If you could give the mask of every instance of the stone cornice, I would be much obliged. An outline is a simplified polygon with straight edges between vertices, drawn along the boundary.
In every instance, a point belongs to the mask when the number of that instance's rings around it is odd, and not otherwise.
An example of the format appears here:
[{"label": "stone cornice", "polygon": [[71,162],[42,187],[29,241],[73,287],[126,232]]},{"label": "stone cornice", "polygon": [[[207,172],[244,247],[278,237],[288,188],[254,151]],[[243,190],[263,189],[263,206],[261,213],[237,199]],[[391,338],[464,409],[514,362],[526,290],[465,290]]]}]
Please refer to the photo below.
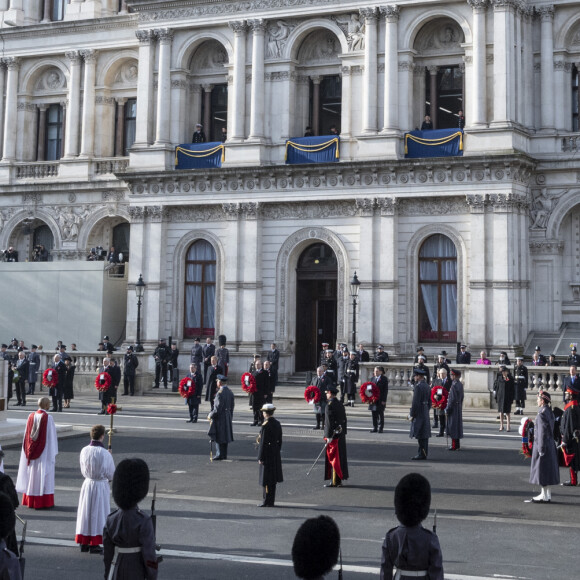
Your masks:
[{"label": "stone cornice", "polygon": [[[126,172],[115,174],[127,183],[133,195],[190,195],[196,193],[209,193],[220,194],[250,192],[258,196],[288,193],[297,195],[329,190],[350,192],[354,190],[363,191],[367,188],[376,188],[380,191],[406,193],[412,194],[422,187],[426,188],[444,184],[449,189],[455,187],[459,190],[469,184],[488,185],[512,187],[514,184],[526,189],[536,164],[525,155],[507,157],[457,158],[452,160],[448,158],[417,160],[349,162],[301,166],[234,167],[198,171]],[[505,201],[501,195],[489,196],[489,200],[494,206],[510,208],[514,202],[522,203],[509,197]]]}]

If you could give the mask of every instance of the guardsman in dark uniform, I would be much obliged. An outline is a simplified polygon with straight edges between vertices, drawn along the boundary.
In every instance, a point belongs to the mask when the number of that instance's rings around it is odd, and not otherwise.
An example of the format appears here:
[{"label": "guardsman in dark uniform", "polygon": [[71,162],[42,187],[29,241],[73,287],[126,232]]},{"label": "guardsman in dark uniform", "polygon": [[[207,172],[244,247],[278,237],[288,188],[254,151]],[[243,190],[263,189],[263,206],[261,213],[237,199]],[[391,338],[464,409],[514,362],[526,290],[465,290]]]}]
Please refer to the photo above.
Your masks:
[{"label": "guardsman in dark uniform", "polygon": [[176,343],[172,341],[171,348],[169,351],[168,364],[168,371],[169,377],[173,387],[173,392],[177,391],[179,380],[179,370],[178,368],[179,350]]},{"label": "guardsman in dark uniform", "polygon": [[344,387],[347,397],[349,406],[354,407],[355,398],[358,380],[359,380],[359,363],[358,358],[355,352],[352,352],[345,368],[345,383]]},{"label": "guardsman in dark uniform", "polygon": [[431,383],[430,371],[426,364],[426,358],[423,354],[418,356],[418,361],[415,367],[423,371],[424,376],[424,380],[426,381],[428,385]]},{"label": "guardsman in dark uniform", "polygon": [[212,366],[211,359],[215,353],[215,346],[212,341],[211,337],[206,337],[206,344],[202,346],[202,351],[204,367],[204,383],[207,382],[207,375],[208,369]]},{"label": "guardsman in dark uniform", "polygon": [[327,368],[325,373],[331,383],[335,386],[337,385],[338,377],[338,370],[336,361],[333,356],[333,352],[331,349],[327,349],[326,354],[326,358],[322,364]]},{"label": "guardsman in dark uniform", "polygon": [[203,131],[203,127],[202,125],[198,123],[195,127],[195,131],[192,136],[192,143],[196,144],[197,143],[205,143],[206,141],[206,136],[204,132]]},{"label": "guardsman in dark uniform", "polygon": [[394,497],[395,514],[401,525],[388,531],[382,547],[382,558],[380,576],[381,580],[406,579],[412,577],[425,577],[431,580],[443,580],[444,576],[441,548],[436,534],[422,527],[420,523],[428,517],[431,501],[431,490],[429,482],[424,476],[417,473],[410,473],[403,477],[396,486]]},{"label": "guardsman in dark uniform", "polygon": [[410,459],[415,460],[426,460],[428,456],[428,442],[431,435],[431,428],[429,419],[430,399],[430,390],[428,385],[425,381],[425,370],[415,367],[413,371],[415,383],[414,387],[412,403],[408,418],[411,422],[410,437],[418,439],[418,454]]},{"label": "guardsman in dark uniform", "polygon": [[127,395],[134,396],[135,389],[134,388],[136,372],[139,362],[137,357],[134,353],[133,346],[129,345],[126,353],[124,356],[124,390],[123,395]]},{"label": "guardsman in dark uniform", "polygon": [[330,343],[324,342],[321,343],[322,349],[319,355],[319,365],[321,365],[325,364],[326,358],[326,354]]},{"label": "guardsman in dark uniform", "polygon": [[267,388],[267,392],[266,403],[273,403],[274,384],[273,377],[271,370],[271,365],[270,361],[266,360],[263,364],[263,368],[268,377]]},{"label": "guardsman in dark uniform", "polygon": [[375,354],[373,358],[373,362],[377,362],[384,363],[389,362],[389,357],[388,353],[384,351],[384,349],[383,345],[378,344],[376,348],[377,349]]},{"label": "guardsman in dark uniform", "polygon": [[568,481],[562,483],[563,486],[578,486],[577,473],[580,467],[580,380],[577,389],[569,387],[565,393],[565,399],[566,403],[561,421],[562,446],[567,455],[573,455],[569,461],[570,477]]},{"label": "guardsman in dark uniform", "polygon": [[271,350],[268,352],[267,359],[270,363],[271,382],[271,386],[272,392],[275,392],[275,389],[278,383],[278,379],[279,361],[280,353],[275,343],[271,343]]},{"label": "guardsman in dark uniform", "polygon": [[526,391],[528,387],[528,369],[523,363],[523,357],[516,357],[516,364],[514,367],[514,379],[515,397],[516,409],[513,415],[524,415],[525,401],[527,397]]},{"label": "guardsman in dark uniform", "polygon": [[384,425],[384,415],[387,401],[388,391],[388,380],[384,373],[384,367],[380,366],[376,366],[374,369],[374,375],[371,380],[379,389],[379,399],[374,406],[375,408],[372,412],[372,418],[373,428],[370,432],[376,432],[383,433]]},{"label": "guardsman in dark uniform", "polygon": [[325,487],[341,487],[343,481],[348,479],[349,476],[347,458],[346,438],[347,430],[347,419],[344,407],[337,397],[338,390],[335,386],[331,386],[326,390],[327,402],[325,413],[324,437],[327,443],[325,462],[325,480],[331,480],[330,484],[325,484]]},{"label": "guardsman in dark uniform", "polygon": [[67,372],[65,363],[61,359],[60,354],[56,354],[54,357],[54,363],[53,367],[58,374],[58,383],[56,387],[49,388],[49,395],[52,399],[52,412],[62,411],[63,396],[64,392]]},{"label": "guardsman in dark uniform", "polygon": [[[345,375],[348,363],[350,359],[348,349],[346,349],[341,351],[341,356],[337,360],[337,365],[338,385],[340,388],[341,395],[340,400],[344,405],[344,401],[346,393],[346,377]],[[356,358],[356,353],[353,353],[355,356]]]},{"label": "guardsman in dark uniform", "polygon": [[535,353],[536,357],[534,360],[534,366],[546,366],[547,362],[545,356],[541,354],[541,349],[539,345],[535,347],[534,355]]},{"label": "guardsman in dark uniform", "polygon": [[272,403],[266,403],[261,409],[264,419],[259,438],[258,458],[258,462],[260,466],[260,485],[264,487],[263,498],[263,502],[257,507],[274,507],[276,494],[276,486],[283,481],[282,465],[281,458],[282,436],[282,428],[278,420],[272,416],[276,408]]},{"label": "guardsman in dark uniform", "polygon": [[465,344],[461,344],[460,347],[460,351],[457,355],[456,360],[456,364],[471,364],[471,353],[465,350],[467,348]]},{"label": "guardsman in dark uniform", "polygon": [[262,406],[267,402],[270,378],[269,373],[264,370],[261,362],[260,361],[256,363],[256,371],[254,372],[254,376],[256,384],[256,391],[253,395],[252,401],[253,417],[253,423],[249,426],[261,426],[263,422],[263,416],[261,412]]},{"label": "guardsman in dark uniform", "polygon": [[163,338],[159,338],[159,344],[155,350],[153,355],[156,364],[155,373],[155,384],[153,388],[159,388],[160,384],[160,375],[163,379],[164,388],[167,389],[167,364],[170,357],[170,353]]},{"label": "guardsman in dark uniform", "polygon": [[28,354],[29,366],[29,374],[28,378],[29,384],[28,395],[34,395],[35,391],[35,385],[37,381],[40,370],[40,355],[36,351],[38,347],[34,344],[32,344],[30,353]]},{"label": "guardsman in dark uniform", "polygon": [[197,369],[201,371],[203,358],[202,347],[200,343],[200,338],[196,337],[194,340],[194,344],[191,350],[191,358],[190,362],[196,364]]},{"label": "guardsman in dark uniform", "polygon": [[219,348],[217,350],[216,355],[218,358],[218,364],[223,370],[224,376],[228,376],[229,360],[229,351],[226,347],[226,340],[227,340],[225,335],[219,335],[218,340],[219,344]]},{"label": "guardsman in dark uniform", "polygon": [[[577,349],[575,345],[572,345],[570,354],[567,360],[567,366],[571,366],[573,365],[577,367],[580,365],[580,355],[577,354]],[[554,366],[556,365],[551,365]]]},{"label": "guardsman in dark uniform", "polygon": [[416,350],[416,354],[414,358],[414,363],[416,366],[419,362],[419,358],[420,356],[424,356],[424,350],[422,346],[418,346]]}]

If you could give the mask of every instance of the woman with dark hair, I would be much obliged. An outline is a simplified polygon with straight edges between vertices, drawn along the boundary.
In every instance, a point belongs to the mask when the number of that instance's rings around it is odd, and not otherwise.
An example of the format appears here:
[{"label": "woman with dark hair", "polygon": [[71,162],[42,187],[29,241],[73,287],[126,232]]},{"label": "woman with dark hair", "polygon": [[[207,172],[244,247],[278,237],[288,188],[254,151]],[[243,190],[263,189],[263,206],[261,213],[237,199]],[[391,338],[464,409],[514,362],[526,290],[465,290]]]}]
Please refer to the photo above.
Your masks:
[{"label": "woman with dark hair", "polygon": [[511,408],[514,398],[514,380],[509,369],[505,366],[501,366],[500,369],[501,374],[496,380],[494,384],[494,390],[495,400],[497,401],[500,420],[500,426],[499,431],[504,431],[504,413],[507,419],[507,431],[510,432]]}]

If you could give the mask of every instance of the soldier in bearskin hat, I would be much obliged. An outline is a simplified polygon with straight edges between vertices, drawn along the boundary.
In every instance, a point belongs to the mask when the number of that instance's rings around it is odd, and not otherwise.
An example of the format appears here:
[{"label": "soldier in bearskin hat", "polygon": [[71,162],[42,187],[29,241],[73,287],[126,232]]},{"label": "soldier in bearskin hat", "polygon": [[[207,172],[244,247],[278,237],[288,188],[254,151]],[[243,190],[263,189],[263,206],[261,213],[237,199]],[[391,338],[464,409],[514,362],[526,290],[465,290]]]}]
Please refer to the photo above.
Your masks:
[{"label": "soldier in bearskin hat", "polygon": [[428,516],[431,500],[431,490],[429,482],[425,477],[417,473],[410,473],[402,478],[396,486],[394,501],[395,513],[401,525],[388,531],[382,546],[381,579],[390,580],[394,578],[403,580],[412,577],[422,576],[434,580],[443,580],[444,576],[440,544],[436,534],[422,527],[421,523]]},{"label": "soldier in bearskin hat", "polygon": [[333,519],[325,515],[305,520],[297,532],[292,545],[292,558],[295,576],[307,580],[317,580],[321,579],[332,570],[338,561],[340,549],[340,534],[338,526]]},{"label": "soldier in bearskin hat", "polygon": [[228,371],[230,359],[229,358],[229,351],[226,346],[227,339],[225,335],[219,335],[218,339],[219,347],[216,354],[218,360],[218,364],[222,369],[224,376],[228,377]]},{"label": "soldier in bearskin hat", "polygon": [[566,403],[561,421],[562,446],[565,451],[565,457],[568,456],[568,466],[570,470],[570,479],[560,485],[565,486],[574,486],[578,485],[577,473],[580,468],[580,391],[569,387],[565,392]]},{"label": "soldier in bearskin hat", "polygon": [[113,497],[119,509],[115,510],[108,516],[103,532],[105,578],[112,580],[156,580],[158,564],[156,552],[155,531],[151,517],[140,510],[137,504],[147,496],[150,478],[149,469],[146,462],[138,457],[122,460],[117,466],[113,479]]},{"label": "soldier in bearskin hat", "polygon": [[5,494],[0,492],[0,578],[10,580],[22,580],[20,562],[16,554],[9,550],[6,545],[6,538],[14,533],[16,518],[12,500]]}]

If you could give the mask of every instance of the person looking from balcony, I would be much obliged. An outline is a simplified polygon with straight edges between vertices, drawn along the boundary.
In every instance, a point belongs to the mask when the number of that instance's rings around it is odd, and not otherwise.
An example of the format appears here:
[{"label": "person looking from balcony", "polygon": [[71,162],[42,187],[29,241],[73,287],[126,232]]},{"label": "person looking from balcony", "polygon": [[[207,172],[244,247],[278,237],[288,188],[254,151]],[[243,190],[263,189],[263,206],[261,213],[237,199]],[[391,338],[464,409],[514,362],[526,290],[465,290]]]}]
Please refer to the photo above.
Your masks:
[{"label": "person looking from balcony", "polygon": [[429,115],[425,115],[424,120],[421,126],[421,130],[423,131],[428,130],[433,130],[433,124],[430,116]]},{"label": "person looking from balcony", "polygon": [[200,123],[196,124],[196,129],[192,137],[192,143],[205,143],[206,141],[206,136],[204,132],[203,131],[203,127]]}]

